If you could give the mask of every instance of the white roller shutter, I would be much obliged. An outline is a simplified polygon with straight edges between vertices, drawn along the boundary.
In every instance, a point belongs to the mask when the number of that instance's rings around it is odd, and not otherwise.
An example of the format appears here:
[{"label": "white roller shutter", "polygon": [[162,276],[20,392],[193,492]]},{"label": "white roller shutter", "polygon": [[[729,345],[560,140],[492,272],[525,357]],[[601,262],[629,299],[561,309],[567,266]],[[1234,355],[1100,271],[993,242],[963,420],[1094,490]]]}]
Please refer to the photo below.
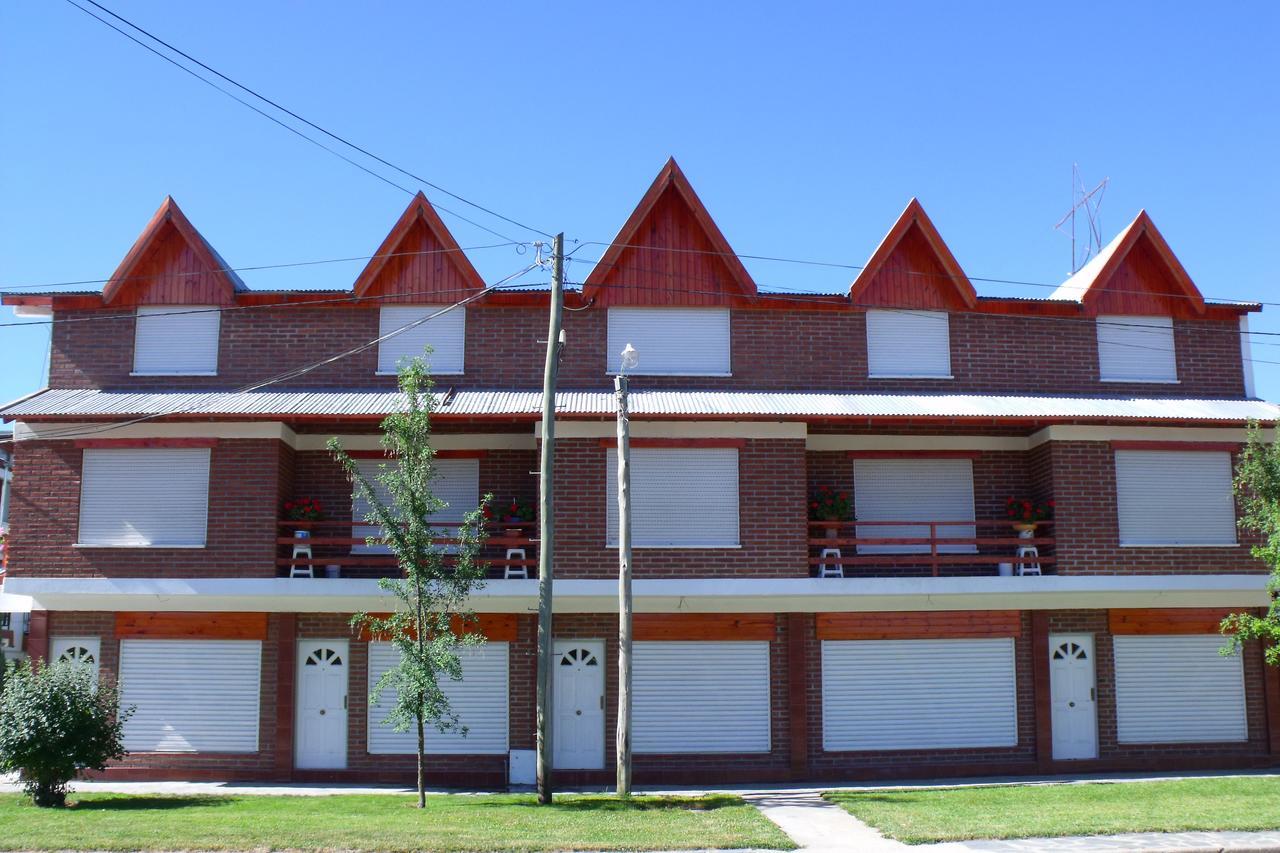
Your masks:
[{"label": "white roller shutter", "polygon": [[634,644],[633,696],[633,750],[637,753],[730,753],[769,752],[771,746],[769,642],[638,642]]},{"label": "white roller shutter", "polygon": [[1237,742],[1248,740],[1242,661],[1240,655],[1222,656],[1219,651],[1227,641],[1220,635],[1117,636],[1113,637],[1118,741],[1122,743]]},{"label": "white roller shutter", "polygon": [[822,646],[823,740],[826,751],[951,748],[1016,746],[1017,740],[1017,711],[1013,638],[868,641],[823,641]]},{"label": "white roller shutter", "polygon": [[[631,452],[631,504],[634,547],[676,548],[736,547],[739,543],[738,451],[734,448],[633,448]],[[616,546],[618,529],[617,482],[617,448],[607,451],[606,521],[608,546]]]},{"label": "white roller shutter", "polygon": [[[394,374],[402,360],[421,358],[426,362],[433,374],[459,374],[464,372],[465,338],[465,308],[456,308],[381,341],[378,346],[378,374]],[[385,305],[380,308],[379,337],[385,336],[414,322],[443,310],[447,305]],[[432,352],[426,352],[426,346],[432,347]]]},{"label": "white roller shutter", "polygon": [[[453,534],[468,512],[474,511],[479,506],[479,460],[472,458],[435,458],[434,463],[437,474],[431,485],[432,493],[447,504],[432,519],[447,536]],[[385,504],[391,504],[391,494],[378,478],[381,466],[390,460],[365,459],[356,461],[357,467],[372,487],[378,499]],[[356,522],[365,520],[370,509],[369,504],[357,490],[353,490],[352,517]],[[353,537],[378,536],[378,526],[362,525],[354,528]],[[388,553],[386,546],[355,545],[352,551],[356,553]]]},{"label": "white roller shutter", "polygon": [[217,306],[203,305],[151,306],[137,308],[135,334],[134,373],[138,375],[216,375],[218,363],[220,316]]},{"label": "white roller shutter", "polygon": [[722,308],[609,308],[608,313],[608,372],[615,375],[620,369],[620,354],[629,342],[639,353],[639,364],[626,372],[632,375],[678,375],[715,376],[730,375],[731,367],[730,344],[730,311]]},{"label": "white roller shutter", "polygon": [[1224,451],[1176,451],[1118,450],[1115,454],[1117,504],[1120,544],[1145,546],[1166,545],[1236,545],[1236,521],[1232,482],[1231,455]]},{"label": "white roller shutter", "polygon": [[868,373],[871,378],[951,378],[949,315],[945,312],[919,310],[915,309],[881,310],[874,309],[866,311],[868,366]]},{"label": "white roller shutter", "polygon": [[1168,317],[1107,315],[1097,317],[1096,324],[1101,381],[1161,382],[1168,383],[1177,382],[1176,357],[1172,318]]},{"label": "white roller shutter", "polygon": [[125,639],[120,642],[120,686],[122,707],[134,706],[137,710],[125,723],[124,746],[129,752],[210,752],[245,753],[258,751],[262,644],[258,641],[224,640],[165,640]]},{"label": "white roller shutter", "polygon": [[[460,724],[468,729],[466,736],[456,731],[442,733],[429,724],[426,728],[426,752],[434,754],[505,754],[508,749],[508,644],[504,642],[488,642],[484,646],[459,650],[463,673],[461,682],[443,678],[441,682],[443,691],[449,700],[452,712],[458,715]],[[397,732],[385,721],[396,697],[388,690],[377,705],[370,706],[367,726],[368,752],[372,754],[412,754],[416,752],[416,731]],[[370,690],[384,673],[396,664],[398,652],[392,643],[372,642],[369,646],[368,674]]]},{"label": "white roller shutter", "polygon": [[128,547],[199,547],[205,545],[208,510],[210,452],[209,448],[112,448],[108,449],[84,449],[83,456],[78,543],[85,545]]},{"label": "white roller shutter", "polygon": [[[970,459],[856,459],[854,463],[854,495],[858,537],[905,538],[929,538],[929,525],[877,525],[861,523],[875,521],[967,521],[975,518],[972,465]],[[929,545],[908,545],[858,545],[858,552],[868,554],[929,553]],[[938,537],[975,538],[975,527],[971,525],[948,525],[937,527]],[[969,544],[938,545],[940,553],[976,553],[976,545]]]}]

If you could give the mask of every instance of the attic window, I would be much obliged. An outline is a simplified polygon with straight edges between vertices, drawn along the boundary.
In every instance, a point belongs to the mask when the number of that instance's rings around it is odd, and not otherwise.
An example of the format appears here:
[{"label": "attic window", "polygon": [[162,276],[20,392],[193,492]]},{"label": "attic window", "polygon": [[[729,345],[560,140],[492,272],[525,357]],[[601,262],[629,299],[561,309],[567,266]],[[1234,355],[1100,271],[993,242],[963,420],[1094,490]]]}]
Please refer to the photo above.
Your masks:
[{"label": "attic window", "polygon": [[949,316],[946,312],[911,309],[881,310],[872,309],[866,312],[868,374],[870,378],[928,378],[951,379]]},{"label": "attic window", "polygon": [[639,362],[637,367],[626,372],[636,375],[731,376],[730,315],[728,308],[645,308],[610,308],[608,312],[608,372],[612,374],[620,371],[620,355],[626,344],[632,344],[638,352]]},{"label": "attic window", "polygon": [[140,306],[136,312],[135,345],[133,375],[193,375],[212,376],[217,374],[220,320],[220,312],[216,306],[206,305]]},{"label": "attic window", "polygon": [[1099,315],[1096,321],[1100,376],[1102,382],[1132,382],[1177,383],[1176,356],[1172,321],[1171,317],[1143,316]]},{"label": "attic window", "polygon": [[465,308],[457,308],[441,313],[447,306],[439,305],[385,305],[380,308],[379,337],[404,329],[393,336],[379,343],[377,373],[381,375],[396,374],[399,364],[416,356],[426,361],[433,375],[464,373],[465,333]]}]

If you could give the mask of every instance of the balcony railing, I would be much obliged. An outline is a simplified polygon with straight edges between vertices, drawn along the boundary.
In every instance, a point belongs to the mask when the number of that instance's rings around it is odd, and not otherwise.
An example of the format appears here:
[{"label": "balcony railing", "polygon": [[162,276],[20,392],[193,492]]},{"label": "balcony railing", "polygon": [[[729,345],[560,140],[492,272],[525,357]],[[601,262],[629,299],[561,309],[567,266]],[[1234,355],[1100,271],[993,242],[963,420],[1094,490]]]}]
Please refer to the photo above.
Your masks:
[{"label": "balcony railing", "polygon": [[[362,578],[388,577],[397,574],[397,559],[384,548],[368,547],[366,539],[377,527],[361,521],[303,521],[280,519],[278,523],[279,533],[276,542],[278,548],[277,573],[284,577],[310,574],[315,577],[332,576]],[[501,522],[489,526],[485,546],[480,556],[489,578],[522,577],[537,578],[538,541],[532,537],[536,522]],[[457,538],[442,537],[434,541],[446,549],[459,543]],[[302,553],[295,557],[295,551],[309,548],[310,556]],[[436,528],[447,529],[450,525],[441,523]]]},{"label": "balcony railing", "polygon": [[[863,577],[886,576],[974,576],[999,574],[1001,564],[1007,564],[1012,574],[1052,573],[1055,538],[1043,532],[1053,521],[1041,521],[1031,536],[1019,535],[1014,522],[1006,520],[924,521],[864,521],[839,522],[810,521],[810,574],[819,577],[842,576]],[[1019,550],[1033,548],[1038,554]],[[839,550],[838,556],[827,549]]]}]

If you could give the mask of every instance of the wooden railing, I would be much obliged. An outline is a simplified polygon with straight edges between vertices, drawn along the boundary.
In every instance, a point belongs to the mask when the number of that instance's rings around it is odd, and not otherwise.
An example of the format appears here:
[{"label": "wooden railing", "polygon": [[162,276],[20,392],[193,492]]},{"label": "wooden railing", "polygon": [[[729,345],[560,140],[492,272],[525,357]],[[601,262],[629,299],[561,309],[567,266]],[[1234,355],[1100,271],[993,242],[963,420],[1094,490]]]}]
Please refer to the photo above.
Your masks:
[{"label": "wooden railing", "polygon": [[[1006,520],[922,521],[864,521],[813,521],[809,523],[810,571],[815,575],[823,564],[840,564],[845,575],[871,576],[886,568],[896,575],[912,569],[939,578],[943,573],[959,575],[995,574],[1002,563],[1011,564],[1013,573],[1020,574],[1029,567],[1038,565],[1042,573],[1049,573],[1054,563],[1054,537],[1045,533],[1045,528],[1052,528],[1053,521],[1039,521],[1033,537],[1019,536],[1013,522]],[[928,528],[928,536],[865,536],[867,528]],[[868,553],[871,548],[903,548],[906,553]],[[1019,547],[1034,546],[1040,555],[1017,556]],[[955,536],[955,528],[973,528],[975,536]],[[840,557],[821,557],[822,549],[840,549]],[[966,552],[958,553],[957,548],[964,548]]]},{"label": "wooden railing", "polygon": [[[397,559],[385,549],[368,549],[366,533],[377,527],[362,521],[302,521],[279,519],[277,571],[287,578],[295,567],[309,567],[316,577],[325,577],[328,567],[336,567],[340,577],[381,577],[396,574]],[[538,541],[532,537],[537,522],[497,522],[488,527],[485,545],[480,556],[490,578],[501,578],[524,572],[530,579],[537,576]],[[312,556],[293,556],[295,546],[310,546]],[[442,537],[434,541],[445,548],[459,543],[456,538]],[[511,549],[524,549],[525,557],[507,556]],[[454,525],[440,523],[435,528],[445,530]]]}]

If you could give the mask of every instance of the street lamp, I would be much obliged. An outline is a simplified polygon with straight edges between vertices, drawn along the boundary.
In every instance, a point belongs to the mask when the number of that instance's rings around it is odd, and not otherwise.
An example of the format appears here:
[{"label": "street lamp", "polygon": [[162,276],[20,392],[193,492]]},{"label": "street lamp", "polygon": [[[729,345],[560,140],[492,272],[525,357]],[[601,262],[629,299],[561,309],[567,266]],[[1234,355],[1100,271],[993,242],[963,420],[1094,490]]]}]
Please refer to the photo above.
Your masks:
[{"label": "street lamp", "polygon": [[632,655],[632,595],[630,483],[630,456],[627,370],[634,370],[639,363],[639,354],[631,343],[627,343],[621,354],[619,373],[615,377],[615,392],[617,404],[617,435],[619,524],[618,539],[619,556],[618,709],[616,744],[617,766],[617,790],[620,797],[627,798],[631,793]]}]

